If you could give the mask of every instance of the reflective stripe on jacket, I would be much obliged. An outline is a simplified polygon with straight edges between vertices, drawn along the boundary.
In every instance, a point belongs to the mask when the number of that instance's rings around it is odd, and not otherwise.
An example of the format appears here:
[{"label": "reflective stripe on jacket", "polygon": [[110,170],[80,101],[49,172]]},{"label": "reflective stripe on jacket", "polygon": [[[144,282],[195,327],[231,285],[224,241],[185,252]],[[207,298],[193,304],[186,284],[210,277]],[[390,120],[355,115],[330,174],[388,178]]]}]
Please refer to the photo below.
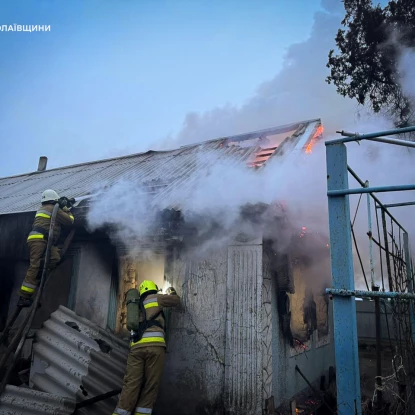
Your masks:
[{"label": "reflective stripe on jacket", "polygon": [[28,237],[27,240],[28,241],[33,240],[46,239],[44,234],[36,231],[31,231],[33,232],[30,232]]},{"label": "reflective stripe on jacket", "polygon": [[[46,240],[47,236],[49,232],[50,224],[51,217],[54,205],[52,204],[46,204],[41,206],[35,214],[35,218],[32,229],[26,241],[41,240]],[[70,213],[65,212],[59,208],[57,213],[53,237],[53,242],[56,243],[59,238],[62,226],[71,226],[74,222],[74,216]]]},{"label": "reflective stripe on jacket", "polygon": [[[147,321],[158,314],[158,315],[154,320],[159,322],[163,327],[165,323],[162,313],[164,307],[175,307],[179,305],[180,301],[180,297],[176,295],[149,294],[143,303],[146,313]],[[147,329],[139,341],[130,343],[130,347],[162,346],[166,347],[165,340],[165,334],[163,329],[157,326],[152,326]],[[140,321],[143,321],[144,316],[142,316],[140,310]]]}]

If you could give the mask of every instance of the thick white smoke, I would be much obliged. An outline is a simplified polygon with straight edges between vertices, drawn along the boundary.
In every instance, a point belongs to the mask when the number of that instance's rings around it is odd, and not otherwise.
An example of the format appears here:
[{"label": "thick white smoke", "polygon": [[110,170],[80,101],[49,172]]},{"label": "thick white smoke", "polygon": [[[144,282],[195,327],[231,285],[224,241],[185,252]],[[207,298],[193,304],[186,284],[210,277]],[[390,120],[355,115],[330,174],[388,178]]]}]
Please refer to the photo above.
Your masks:
[{"label": "thick white smoke", "polygon": [[415,105],[415,49],[406,49],[402,50],[400,60],[398,67],[402,89],[405,96],[410,97],[412,105]]},{"label": "thick white smoke", "polygon": [[[206,243],[207,250],[226,241],[238,219],[241,206],[250,203],[269,203],[282,200],[289,208],[291,222],[300,232],[302,226],[306,226],[309,232],[319,232],[328,236],[325,147],[321,144],[315,147],[311,155],[297,154],[281,160],[277,159],[258,172],[243,166],[229,166],[228,162],[208,163],[215,166],[208,171],[202,171],[196,186],[188,189],[182,187],[174,190],[171,195],[154,206],[137,183],[123,181],[106,191],[104,207],[93,204],[88,218],[91,229],[107,224],[115,225],[114,235],[125,242],[145,237],[156,219],[156,211],[174,205],[179,205],[185,215],[196,214],[206,219],[198,222],[201,238],[210,228],[212,221],[218,223],[222,231]],[[325,127],[325,139],[335,138],[335,130],[370,132],[391,128],[393,123],[369,113],[358,113],[355,103],[338,95],[334,87],[324,82],[328,72],[326,66],[328,51],[334,47],[334,39],[344,12],[338,0],[323,0],[322,5],[324,11],[315,13],[312,32],[309,39],[302,43],[293,45],[288,49],[283,69],[272,80],[261,85],[255,96],[240,108],[229,106],[216,108],[204,114],[190,114],[186,117],[183,128],[177,136],[158,144],[159,148],[176,148],[182,145],[308,119],[321,118]],[[415,183],[413,151],[384,144],[362,142],[349,144],[349,163],[363,180],[370,180],[370,186]],[[355,224],[356,234],[366,272],[369,276],[366,197],[363,196]],[[402,54],[400,65],[401,79],[406,92],[415,98],[413,70],[414,54],[409,52]],[[412,207],[393,212],[411,234],[415,236],[415,223]],[[412,192],[380,194],[378,198],[387,203],[415,199]],[[363,289],[363,282],[360,267],[356,260],[356,286]],[[351,201],[351,214],[353,218],[359,196],[352,196]],[[206,158],[216,156],[201,152],[199,164],[206,162]],[[350,187],[358,187],[357,183],[350,179]],[[372,217],[375,225],[375,217],[372,203]]]},{"label": "thick white smoke", "polygon": [[354,120],[357,112],[357,105],[352,101],[342,97],[337,94],[335,87],[326,83],[325,79],[329,72],[326,66],[329,50],[335,47],[335,37],[344,13],[341,3],[337,0],[326,0],[322,2],[322,10],[315,13],[313,27],[309,38],[304,42],[291,45],[287,50],[282,69],[274,78],[260,85],[255,95],[244,105],[239,107],[229,105],[215,108],[203,114],[189,113],[185,118],[183,127],[176,137],[165,140],[159,146],[163,148],[175,148],[181,145],[199,142],[224,136],[233,135],[307,119],[322,118],[327,133],[335,131],[340,126],[345,127]]}]

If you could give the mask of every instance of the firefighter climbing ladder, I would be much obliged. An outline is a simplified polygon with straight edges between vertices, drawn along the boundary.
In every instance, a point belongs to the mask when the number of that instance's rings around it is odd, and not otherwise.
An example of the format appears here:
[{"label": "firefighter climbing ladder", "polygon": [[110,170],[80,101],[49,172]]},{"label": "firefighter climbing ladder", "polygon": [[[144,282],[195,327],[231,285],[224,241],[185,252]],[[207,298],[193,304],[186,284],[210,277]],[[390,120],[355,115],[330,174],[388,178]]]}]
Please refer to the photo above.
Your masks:
[{"label": "firefighter climbing ladder", "polygon": [[[370,187],[368,182],[363,182],[347,164],[347,150],[345,144],[349,142],[358,142],[365,140],[415,148],[414,142],[390,138],[386,136],[415,132],[415,126],[363,135],[341,131],[343,138],[333,140],[326,142],[326,151],[330,239],[332,272],[332,288],[326,289],[327,293],[333,296],[334,331],[337,380],[337,402],[339,415],[362,414],[360,383],[357,330],[356,305],[354,297],[374,298],[377,305],[382,298],[398,302],[405,299],[410,301],[409,315],[412,340],[415,340],[415,321],[413,304],[415,298],[408,235],[406,231],[388,211],[388,207],[414,205],[415,202],[387,205],[382,204],[374,194],[380,192],[391,192],[411,190],[415,190],[415,184],[394,186]],[[354,235],[350,217],[349,195],[366,193],[368,200],[368,206],[370,210],[370,199],[374,200],[382,214],[384,225],[386,215],[400,228],[403,234],[403,244],[405,268],[407,285],[401,292],[394,289],[394,285],[389,284],[391,291],[355,291],[352,246],[352,233]],[[373,242],[370,215],[369,217],[369,250],[372,282],[372,290],[375,289],[372,246]],[[348,182],[348,171],[355,178],[362,187],[350,189]],[[385,250],[388,249],[385,230]]]},{"label": "firefighter climbing ladder", "polygon": [[[43,289],[46,283],[48,277],[47,272],[53,238],[53,234],[57,212],[59,208],[59,204],[55,204],[52,214],[50,223],[49,234],[41,277],[39,286],[33,303],[20,326],[11,341],[7,349],[0,362],[0,374],[1,374],[8,361],[9,361],[9,366],[1,381],[0,388],[0,395],[2,394],[6,386],[11,373],[20,354],[29,331],[32,325],[42,295]],[[18,306],[8,323],[0,339],[0,346],[8,336],[10,330],[23,308]],[[74,236],[75,230],[71,230],[65,241],[61,254],[62,258],[63,258]]]}]

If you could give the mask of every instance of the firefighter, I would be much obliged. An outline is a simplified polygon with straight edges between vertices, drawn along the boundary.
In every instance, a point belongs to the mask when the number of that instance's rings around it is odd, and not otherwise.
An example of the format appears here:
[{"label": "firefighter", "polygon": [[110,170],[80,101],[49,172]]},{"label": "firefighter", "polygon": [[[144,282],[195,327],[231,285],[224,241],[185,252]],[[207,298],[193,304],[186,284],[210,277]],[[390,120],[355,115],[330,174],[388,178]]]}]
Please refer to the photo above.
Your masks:
[{"label": "firefighter", "polygon": [[[59,196],[55,190],[47,189],[42,193],[41,200],[41,205],[36,214],[32,229],[28,236],[27,241],[30,254],[30,264],[24,280],[20,289],[20,298],[18,304],[21,307],[26,307],[31,305],[34,293],[39,283],[40,266],[41,260],[45,252],[47,244],[52,213],[55,204],[59,202]],[[72,226],[74,222],[74,217],[70,212],[70,207],[65,206],[58,210],[55,223],[53,237],[53,244],[51,247],[48,271],[50,272],[60,261],[60,254],[56,244],[58,240],[62,226]]]},{"label": "firefighter", "polygon": [[140,301],[140,323],[138,333],[133,332],[121,396],[113,415],[147,415],[152,413],[157,396],[165,358],[165,319],[162,307],[177,307],[180,303],[180,298],[172,286],[168,289],[166,295],[158,294],[158,286],[152,281],[144,280],[139,287]]}]

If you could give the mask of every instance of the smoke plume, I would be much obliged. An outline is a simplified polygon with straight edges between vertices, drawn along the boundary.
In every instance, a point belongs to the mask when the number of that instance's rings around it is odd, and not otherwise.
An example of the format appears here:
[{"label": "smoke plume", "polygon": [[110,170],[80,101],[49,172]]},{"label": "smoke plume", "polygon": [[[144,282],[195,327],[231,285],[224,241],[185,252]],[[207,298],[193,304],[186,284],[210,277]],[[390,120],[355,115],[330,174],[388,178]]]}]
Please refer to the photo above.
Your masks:
[{"label": "smoke plume", "polygon": [[176,137],[167,139],[160,144],[160,148],[176,148],[181,145],[199,142],[224,136],[233,135],[307,119],[322,118],[327,133],[333,132],[341,126],[348,124],[354,120],[357,109],[357,105],[349,99],[339,96],[333,86],[326,83],[325,79],[329,72],[326,66],[329,50],[335,47],[334,39],[343,17],[344,11],[338,0],[324,0],[322,4],[322,10],[315,13],[314,22],[310,36],[306,41],[291,45],[287,50],[282,69],[274,78],[260,85],[255,95],[240,107],[229,105],[215,108],[202,114],[190,113],[186,116],[182,129]]},{"label": "smoke plume", "polygon": [[[169,196],[156,202],[148,197],[144,188],[140,189],[137,183],[125,180],[105,190],[106,205],[92,204],[88,219],[91,229],[111,225],[113,229],[111,236],[133,246],[132,242],[146,237],[152,232],[160,210],[177,205],[183,213],[185,220],[195,228],[200,242],[197,247],[198,255],[208,254],[210,250],[226,244],[237,226],[250,234],[259,230],[267,237],[281,241],[280,213],[266,208],[262,215],[260,224],[241,219],[241,210],[248,205],[282,202],[287,208],[289,233],[301,233],[303,228],[328,238],[328,221],[325,149],[323,143],[315,146],[311,155],[299,154],[273,159],[260,171],[208,160],[216,155],[202,152],[197,163],[214,166],[208,170],[201,169],[192,186],[175,188]],[[316,12],[311,36],[305,42],[292,45],[287,51],[283,68],[273,79],[260,85],[254,97],[241,107],[229,106],[219,107],[202,114],[191,113],[186,116],[182,130],[174,137],[157,144],[156,148],[176,148],[182,145],[308,119],[321,118],[325,127],[325,139],[335,138],[335,130],[366,132],[379,131],[393,127],[392,122],[369,113],[358,112],[355,103],[338,95],[334,87],[324,82],[328,72],[326,65],[329,50],[335,46],[334,38],[343,16],[343,9],[337,0],[323,0],[322,5],[323,11]],[[370,180],[370,186],[414,183],[413,152],[405,148],[367,142],[349,144],[349,163],[363,180]],[[369,270],[368,229],[366,196],[362,196],[355,220],[356,236],[367,274]],[[409,96],[415,97],[414,70],[414,55],[412,51],[401,54],[400,71],[403,87]],[[395,215],[414,236],[415,224],[411,208],[404,208]],[[386,203],[409,200],[414,192],[378,195]],[[363,276],[356,258],[356,287],[364,288]],[[350,199],[352,221],[360,198],[353,195]],[[349,187],[360,187],[351,178]],[[375,225],[375,212],[372,205],[372,220]],[[379,260],[375,267],[379,281]]]}]

